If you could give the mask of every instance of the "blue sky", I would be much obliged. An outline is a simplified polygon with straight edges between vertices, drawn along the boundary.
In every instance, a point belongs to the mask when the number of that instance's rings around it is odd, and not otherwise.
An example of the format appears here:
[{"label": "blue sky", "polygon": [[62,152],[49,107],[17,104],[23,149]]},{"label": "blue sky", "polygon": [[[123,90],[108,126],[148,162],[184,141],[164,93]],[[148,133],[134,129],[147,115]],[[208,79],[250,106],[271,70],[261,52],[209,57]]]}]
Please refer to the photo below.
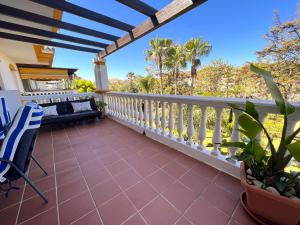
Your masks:
[{"label": "blue sky", "polygon": [[[256,60],[255,51],[262,49],[266,42],[263,38],[264,35],[273,24],[273,20],[274,10],[278,11],[282,21],[294,18],[298,0],[209,0],[207,2],[193,10],[185,14],[162,27],[138,40],[107,57],[108,74],[110,78],[125,78],[128,72],[133,72],[142,75],[146,75],[145,68],[148,64],[145,60],[144,50],[149,47],[149,40],[158,36],[166,38],[172,38],[174,41],[182,44],[192,37],[196,37],[203,36],[204,39],[210,41],[213,47],[211,55],[203,60],[203,64],[207,63],[211,60],[220,58],[229,63],[236,65],[241,65],[247,61]],[[95,0],[71,0],[73,3],[115,18],[136,26],[147,18],[145,16],[113,0],[107,0],[103,1]],[[94,80],[93,64],[92,61],[95,54],[56,48],[54,66],[63,67],[78,68],[78,74],[86,79]],[[69,22],[79,25],[120,36],[124,35],[124,32],[113,28],[66,13],[64,13],[63,20]],[[168,4],[171,0],[143,0],[147,3],[158,9]],[[107,43],[107,41],[83,35],[77,34],[60,29],[60,33],[73,35],[92,40],[98,40]]]}]

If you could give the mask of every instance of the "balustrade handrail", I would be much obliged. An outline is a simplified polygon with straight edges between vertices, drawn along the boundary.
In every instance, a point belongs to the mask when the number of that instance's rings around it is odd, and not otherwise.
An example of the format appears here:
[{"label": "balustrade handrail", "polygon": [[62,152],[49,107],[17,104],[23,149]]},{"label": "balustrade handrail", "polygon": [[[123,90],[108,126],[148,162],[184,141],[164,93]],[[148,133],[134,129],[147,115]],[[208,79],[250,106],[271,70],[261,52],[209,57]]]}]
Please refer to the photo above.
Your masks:
[{"label": "balustrade handrail", "polygon": [[21,100],[24,101],[41,100],[59,99],[62,98],[74,98],[87,97],[91,96],[95,97],[99,97],[100,96],[96,93],[92,92],[88,92],[86,93],[73,93],[57,94],[43,95],[25,96],[21,96]]},{"label": "balustrade handrail", "polygon": [[[230,108],[229,106],[230,102],[241,106],[245,105],[246,101],[250,101],[255,104],[258,110],[265,112],[278,114],[275,102],[276,101],[270,100],[253,99],[239,98],[213,97],[207,96],[194,96],[172,95],[146,94],[132,93],[124,92],[108,92],[107,95],[110,96],[114,96],[127,97],[143,99],[148,100],[156,100],[164,102],[169,102],[186,104],[206,106],[208,107],[210,106],[224,108]],[[296,111],[294,114],[300,113],[300,102],[290,102],[295,107]],[[300,114],[299,117],[300,119]]]}]

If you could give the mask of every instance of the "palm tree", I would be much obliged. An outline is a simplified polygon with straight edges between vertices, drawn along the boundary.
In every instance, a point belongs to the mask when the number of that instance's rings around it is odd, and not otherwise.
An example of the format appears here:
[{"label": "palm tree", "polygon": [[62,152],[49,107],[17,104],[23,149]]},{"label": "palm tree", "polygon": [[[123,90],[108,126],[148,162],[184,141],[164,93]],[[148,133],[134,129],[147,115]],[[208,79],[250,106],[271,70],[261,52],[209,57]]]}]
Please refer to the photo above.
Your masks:
[{"label": "palm tree", "polygon": [[150,60],[154,62],[157,66],[159,71],[160,83],[160,94],[163,94],[163,70],[164,60],[166,52],[173,42],[171,39],[162,39],[158,37],[155,39],[151,39],[150,41],[150,45],[151,49],[145,51],[146,55],[146,60]]},{"label": "palm tree", "polygon": [[197,69],[200,65],[201,67],[201,59],[203,56],[207,56],[210,54],[212,47],[210,43],[206,41],[205,40],[204,42],[202,37],[200,37],[197,39],[193,38],[188,41],[185,45],[186,52],[187,54],[187,58],[191,63],[191,78],[190,95],[193,95],[194,81],[196,77],[197,73]]},{"label": "palm tree", "polygon": [[142,77],[140,78],[139,83],[140,88],[148,94],[152,90],[155,83],[155,79],[150,75],[146,75],[148,76]]},{"label": "palm tree", "polygon": [[177,90],[178,80],[180,74],[180,70],[181,68],[185,68],[187,64],[186,61],[187,61],[186,58],[185,48],[179,45],[173,45],[169,50],[167,53],[166,64],[166,65],[168,68],[172,68],[172,71],[175,76],[175,80],[174,85],[175,86],[174,91],[175,95],[177,94]]}]

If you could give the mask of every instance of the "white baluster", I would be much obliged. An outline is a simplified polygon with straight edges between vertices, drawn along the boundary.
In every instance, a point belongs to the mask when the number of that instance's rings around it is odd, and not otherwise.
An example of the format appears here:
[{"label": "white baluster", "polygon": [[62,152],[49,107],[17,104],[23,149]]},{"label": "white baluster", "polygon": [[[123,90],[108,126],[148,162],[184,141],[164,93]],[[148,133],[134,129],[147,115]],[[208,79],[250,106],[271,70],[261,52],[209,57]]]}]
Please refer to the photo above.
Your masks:
[{"label": "white baluster", "polygon": [[134,123],[135,119],[135,99],[133,98],[131,98],[131,122]]},{"label": "white baluster", "polygon": [[112,105],[113,111],[112,115],[115,116],[116,116],[116,100],[115,96],[112,96],[112,103],[113,101]]},{"label": "white baluster", "polygon": [[140,99],[139,102],[139,114],[140,124],[139,122],[140,126],[143,126],[143,110],[142,109],[143,99]]},{"label": "white baluster", "polygon": [[129,123],[131,120],[131,101],[130,103],[131,99],[129,96],[127,99],[127,105],[126,103],[127,111],[127,119]]},{"label": "white baluster", "polygon": [[[232,131],[231,138],[230,137],[231,142],[239,142],[240,140],[240,134],[238,130],[239,128],[238,119],[241,113],[241,111],[237,110],[233,110],[234,116],[234,123]],[[232,148],[229,148],[229,152],[231,157],[235,155],[235,154],[238,149],[239,148],[234,147],[230,147]],[[235,160],[232,159],[230,160],[235,162]]]},{"label": "white baluster", "polygon": [[153,114],[152,109],[153,111],[152,106],[152,101],[150,98],[149,103],[149,129],[152,130],[153,128]]},{"label": "white baluster", "polygon": [[124,120],[125,120],[129,119],[126,117],[128,116],[127,111],[127,98],[125,97],[123,97],[123,116]]},{"label": "white baluster", "polygon": [[148,100],[145,99],[144,102],[144,127],[147,128],[148,118]]},{"label": "white baluster", "polygon": [[169,102],[169,124],[168,122],[169,133],[168,135],[171,139],[174,138],[173,131],[174,125],[173,110],[173,103],[171,102]]},{"label": "white baluster", "polygon": [[138,120],[139,116],[138,111],[138,100],[139,99],[135,98],[135,123],[138,124]]},{"label": "white baluster", "polygon": [[177,141],[179,142],[183,142],[183,140],[184,140],[182,136],[183,128],[183,107],[182,103],[177,103],[178,109],[178,122],[177,126],[178,134]]},{"label": "white baluster", "polygon": [[219,146],[222,141],[222,136],[221,129],[222,117],[221,119],[223,108],[215,107],[216,115],[216,124],[214,130],[212,141],[213,141],[213,149],[211,153],[214,155],[219,155]]},{"label": "white baluster", "polygon": [[160,131],[159,126],[160,121],[159,114],[159,102],[160,101],[156,100],[155,105],[156,110],[155,111],[155,123],[156,131],[155,129],[156,133],[159,133],[159,129]]},{"label": "white baluster", "polygon": [[119,117],[120,115],[120,104],[119,99],[116,95],[116,116]]},{"label": "white baluster", "polygon": [[[262,124],[263,124],[266,117],[268,113],[263,111],[259,111],[259,119]],[[263,132],[260,132],[257,137],[258,140],[261,144],[262,136]]]},{"label": "white baluster", "polygon": [[193,137],[194,131],[193,114],[193,105],[190,105],[189,103],[188,108],[188,119],[187,136],[188,136],[187,145],[193,146],[194,144],[192,137]]},{"label": "white baluster", "polygon": [[205,148],[204,143],[204,142],[206,138],[206,130],[207,114],[207,108],[203,106],[202,108],[201,106],[201,119],[199,128],[198,132],[198,136],[199,144],[197,147],[198,149],[203,150]]},{"label": "white baluster", "polygon": [[161,102],[162,106],[162,116],[161,123],[162,129],[161,134],[164,135],[166,134],[166,130],[165,132],[166,126],[166,117],[165,112],[166,104],[165,102]]}]

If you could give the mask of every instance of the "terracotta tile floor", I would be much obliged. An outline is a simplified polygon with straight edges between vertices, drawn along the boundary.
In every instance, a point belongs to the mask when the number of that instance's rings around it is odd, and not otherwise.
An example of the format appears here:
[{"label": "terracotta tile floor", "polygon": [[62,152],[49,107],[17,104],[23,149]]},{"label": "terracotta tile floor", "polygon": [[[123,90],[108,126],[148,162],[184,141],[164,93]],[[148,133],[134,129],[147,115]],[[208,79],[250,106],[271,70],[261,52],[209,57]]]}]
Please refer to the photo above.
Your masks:
[{"label": "terracotta tile floor", "polygon": [[203,225],[239,224],[246,225],[255,224],[247,215],[239,204],[239,196],[241,189],[239,181],[213,168],[175,151],[127,128],[109,119],[105,119],[97,122],[50,130],[41,131],[36,142],[34,154],[49,173],[46,177],[33,163],[30,168],[30,176],[36,184],[48,197],[50,203],[46,204],[21,180],[16,183],[22,187],[19,191],[10,192],[9,197],[5,198],[3,193],[0,193],[0,225],[32,224],[39,225],[65,225],[69,224],[84,225],[142,225],[146,224],[153,225]]}]

